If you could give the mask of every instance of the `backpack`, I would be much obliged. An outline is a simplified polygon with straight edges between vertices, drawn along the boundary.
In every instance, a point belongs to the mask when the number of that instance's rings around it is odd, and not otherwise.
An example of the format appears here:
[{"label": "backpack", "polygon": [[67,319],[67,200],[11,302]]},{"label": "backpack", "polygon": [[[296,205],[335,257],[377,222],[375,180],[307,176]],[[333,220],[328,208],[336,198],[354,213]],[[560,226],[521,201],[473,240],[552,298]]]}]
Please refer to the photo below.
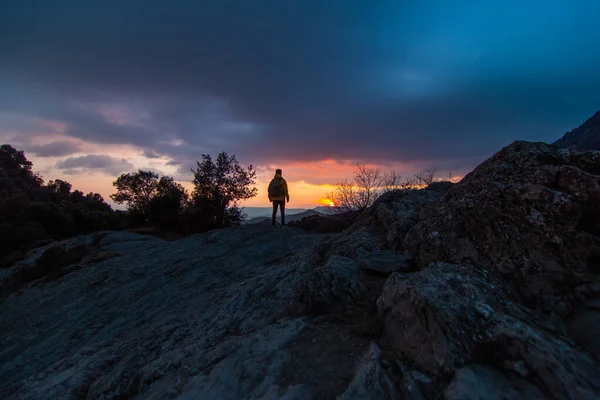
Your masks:
[{"label": "backpack", "polygon": [[285,196],[283,189],[281,185],[281,179],[272,179],[272,180],[269,185],[268,190],[269,196],[273,198]]}]

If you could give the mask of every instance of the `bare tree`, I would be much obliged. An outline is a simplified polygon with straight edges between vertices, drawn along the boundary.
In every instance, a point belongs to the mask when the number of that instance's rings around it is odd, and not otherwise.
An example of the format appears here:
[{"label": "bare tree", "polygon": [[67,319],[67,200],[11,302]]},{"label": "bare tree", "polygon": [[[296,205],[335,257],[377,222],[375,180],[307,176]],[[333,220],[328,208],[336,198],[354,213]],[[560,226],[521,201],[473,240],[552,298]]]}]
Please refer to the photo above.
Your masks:
[{"label": "bare tree", "polygon": [[405,178],[396,171],[391,171],[384,174],[382,181],[382,191],[387,192],[397,190],[405,190],[410,187],[411,183],[411,179]]},{"label": "bare tree", "polygon": [[327,196],[334,204],[335,211],[342,215],[352,222],[364,211],[368,208],[372,206],[379,196],[386,192],[397,190],[412,190],[424,188],[428,186],[435,181],[435,170],[430,170],[418,173],[409,178],[405,178],[395,171],[391,171],[387,173],[383,173],[377,168],[369,167],[364,164],[357,163],[352,181],[346,180],[337,183],[334,191]]},{"label": "bare tree", "polygon": [[420,172],[414,175],[414,179],[413,186],[416,188],[423,188],[428,186],[435,181],[435,169],[431,169],[433,170],[428,170],[424,172]]},{"label": "bare tree", "polygon": [[379,169],[369,167],[364,164],[357,163],[352,181],[345,180],[337,183],[334,192],[329,195],[329,199],[332,201],[337,212],[345,216],[352,221],[361,213],[373,204],[382,192],[384,177]]},{"label": "bare tree", "polygon": [[354,204],[358,211],[361,212],[370,207],[381,193],[383,181],[383,177],[380,170],[376,168],[371,168],[359,163],[354,174],[354,181],[356,186]]}]

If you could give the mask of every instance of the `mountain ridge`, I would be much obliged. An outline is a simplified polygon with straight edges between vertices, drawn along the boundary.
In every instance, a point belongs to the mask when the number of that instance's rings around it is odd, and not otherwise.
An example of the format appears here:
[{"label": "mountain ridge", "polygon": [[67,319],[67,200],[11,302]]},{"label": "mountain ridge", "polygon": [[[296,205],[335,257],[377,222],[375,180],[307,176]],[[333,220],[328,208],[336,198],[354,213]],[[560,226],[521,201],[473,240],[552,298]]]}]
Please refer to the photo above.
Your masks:
[{"label": "mountain ridge", "polygon": [[578,127],[568,132],[562,137],[553,143],[563,148],[568,148],[572,146],[581,150],[600,150],[600,110]]}]

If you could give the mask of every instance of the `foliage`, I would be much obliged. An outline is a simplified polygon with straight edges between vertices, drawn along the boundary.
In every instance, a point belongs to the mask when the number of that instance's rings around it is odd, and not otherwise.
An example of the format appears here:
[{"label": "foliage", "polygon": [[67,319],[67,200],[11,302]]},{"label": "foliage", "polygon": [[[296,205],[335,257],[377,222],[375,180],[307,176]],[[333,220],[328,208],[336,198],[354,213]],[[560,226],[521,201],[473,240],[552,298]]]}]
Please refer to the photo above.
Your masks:
[{"label": "foliage", "polygon": [[172,177],[166,176],[159,177],[155,172],[139,170],[137,172],[124,174],[118,177],[113,183],[118,192],[109,196],[118,204],[127,204],[128,222],[131,228],[147,224],[156,226],[160,230],[174,230],[181,229],[181,217],[184,207],[188,201],[188,194],[184,187],[176,182]]},{"label": "foliage", "polygon": [[122,221],[118,213],[115,213],[98,192],[85,195],[79,190],[71,191],[72,185],[68,182],[61,180],[50,181],[46,186],[42,179],[33,172],[33,165],[27,158],[23,151],[19,151],[7,144],[0,146],[0,257],[12,252],[21,252],[34,245],[53,239],[58,239],[105,229],[121,229]]},{"label": "foliage", "polygon": [[202,162],[197,162],[197,168],[192,171],[194,175],[193,183],[194,187],[188,212],[188,216],[193,224],[192,230],[199,231],[205,231],[211,229],[239,225],[244,216],[239,206],[239,201],[249,199],[256,195],[257,189],[250,186],[255,185],[256,173],[251,164],[246,169],[240,166],[234,155],[228,156],[226,152],[221,152],[214,161],[210,155],[202,155]]},{"label": "foliage", "polygon": [[145,217],[149,216],[150,210],[150,203],[153,197],[156,193],[159,179],[158,174],[150,171],[145,171],[139,170],[134,173],[121,174],[113,184],[116,187],[117,193],[110,195],[111,199],[118,204],[126,203],[127,209],[130,213],[135,213]]},{"label": "foliage", "polygon": [[32,171],[32,164],[26,157],[23,151],[19,151],[7,144],[0,145],[0,169],[3,180],[3,184],[0,188],[4,189],[15,188],[25,188],[41,186],[43,182],[41,178]]}]

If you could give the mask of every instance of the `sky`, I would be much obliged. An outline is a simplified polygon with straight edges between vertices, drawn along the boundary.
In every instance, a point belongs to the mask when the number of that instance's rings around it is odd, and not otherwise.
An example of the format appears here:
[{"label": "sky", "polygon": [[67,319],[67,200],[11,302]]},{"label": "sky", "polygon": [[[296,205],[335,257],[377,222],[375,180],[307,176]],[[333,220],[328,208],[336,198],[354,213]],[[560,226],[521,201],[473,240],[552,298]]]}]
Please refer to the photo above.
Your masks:
[{"label": "sky", "polygon": [[106,199],[113,192],[112,182],[121,173],[147,169],[172,176],[190,188],[191,169],[203,154],[232,153],[244,165],[252,164],[257,170],[259,195],[245,204],[249,206],[269,206],[265,190],[275,168],[282,168],[290,189],[292,207],[311,207],[319,204],[336,182],[351,177],[356,162],[407,175],[434,168],[439,176],[462,176],[514,139],[552,142],[600,110],[600,2],[596,0],[432,0],[406,1],[308,0],[199,1],[117,0],[0,0],[0,140],[24,151],[45,180],[66,179],[78,190],[100,192]]}]

